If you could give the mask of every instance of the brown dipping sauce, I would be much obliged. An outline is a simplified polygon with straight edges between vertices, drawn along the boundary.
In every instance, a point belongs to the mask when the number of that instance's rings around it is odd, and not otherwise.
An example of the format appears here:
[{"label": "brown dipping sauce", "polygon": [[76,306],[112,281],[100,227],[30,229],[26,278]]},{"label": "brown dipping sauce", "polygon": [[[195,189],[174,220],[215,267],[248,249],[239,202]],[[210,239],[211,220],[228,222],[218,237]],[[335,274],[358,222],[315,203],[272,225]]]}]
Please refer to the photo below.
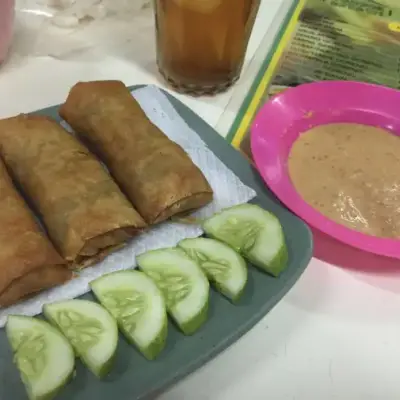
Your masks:
[{"label": "brown dipping sauce", "polygon": [[318,126],[300,135],[291,149],[288,161],[288,168],[292,183],[303,199],[326,217],[351,229],[378,237],[400,238],[400,138],[383,129],[359,124],[340,123]]}]

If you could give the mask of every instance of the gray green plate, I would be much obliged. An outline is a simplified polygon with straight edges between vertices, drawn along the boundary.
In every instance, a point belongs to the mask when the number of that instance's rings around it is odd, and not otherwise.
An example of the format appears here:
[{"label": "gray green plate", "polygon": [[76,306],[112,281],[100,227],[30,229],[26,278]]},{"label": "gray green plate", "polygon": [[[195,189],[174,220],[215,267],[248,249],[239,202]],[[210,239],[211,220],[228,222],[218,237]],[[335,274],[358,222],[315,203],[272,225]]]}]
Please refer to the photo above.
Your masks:
[{"label": "gray green plate", "polygon": [[[57,398],[61,400],[108,400],[114,398],[120,400],[152,399],[166,388],[212,359],[232,344],[248,331],[269,312],[297,281],[307,266],[312,255],[312,236],[306,225],[283,207],[265,187],[257,173],[244,157],[234,149],[208,125],[179,101],[168,95],[172,103],[183,118],[203,139],[212,150],[243,182],[257,191],[257,197],[254,202],[276,214],[282,223],[288,243],[290,260],[287,270],[278,278],[272,278],[250,266],[249,281],[243,297],[237,306],[233,306],[224,297],[212,291],[211,295],[209,320],[198,333],[190,337],[185,337],[170,323],[168,341],[165,350],[156,361],[147,361],[120,336],[116,362],[111,374],[103,381],[99,381],[78,362],[76,376]],[[27,397],[17,371],[12,361],[12,356],[4,330],[0,330],[0,399],[25,400]],[[58,118],[57,106],[36,112]],[[83,298],[94,299],[90,293]]]}]

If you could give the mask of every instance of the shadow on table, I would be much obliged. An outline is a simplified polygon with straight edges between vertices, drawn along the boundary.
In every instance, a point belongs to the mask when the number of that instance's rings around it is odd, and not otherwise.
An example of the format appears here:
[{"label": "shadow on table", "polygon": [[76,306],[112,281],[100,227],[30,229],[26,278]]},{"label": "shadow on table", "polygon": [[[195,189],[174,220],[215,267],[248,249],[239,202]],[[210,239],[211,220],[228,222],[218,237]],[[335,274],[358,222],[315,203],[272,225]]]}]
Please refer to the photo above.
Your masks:
[{"label": "shadow on table", "polygon": [[353,272],[355,277],[375,287],[398,294],[400,294],[400,260],[368,253],[342,243],[317,230],[312,229],[314,237],[314,256],[320,260],[339,267]]}]

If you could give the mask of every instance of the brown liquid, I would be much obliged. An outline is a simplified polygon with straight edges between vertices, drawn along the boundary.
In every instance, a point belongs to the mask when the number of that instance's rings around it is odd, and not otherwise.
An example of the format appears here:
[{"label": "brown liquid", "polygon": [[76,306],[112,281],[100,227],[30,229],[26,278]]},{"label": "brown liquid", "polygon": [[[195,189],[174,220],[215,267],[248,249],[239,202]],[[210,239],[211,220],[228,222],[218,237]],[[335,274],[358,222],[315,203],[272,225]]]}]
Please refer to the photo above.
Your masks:
[{"label": "brown liquid", "polygon": [[330,124],[316,127],[301,135],[293,145],[288,160],[288,170],[294,186],[304,200],[324,215],[334,221],[353,229],[374,236],[400,238],[400,138],[380,128],[355,124]]},{"label": "brown liquid", "polygon": [[156,0],[157,51],[158,65],[161,72],[167,80],[175,86],[183,90],[190,90],[202,92],[215,91],[228,86],[236,80],[240,74],[250,34],[260,2],[260,0]]}]

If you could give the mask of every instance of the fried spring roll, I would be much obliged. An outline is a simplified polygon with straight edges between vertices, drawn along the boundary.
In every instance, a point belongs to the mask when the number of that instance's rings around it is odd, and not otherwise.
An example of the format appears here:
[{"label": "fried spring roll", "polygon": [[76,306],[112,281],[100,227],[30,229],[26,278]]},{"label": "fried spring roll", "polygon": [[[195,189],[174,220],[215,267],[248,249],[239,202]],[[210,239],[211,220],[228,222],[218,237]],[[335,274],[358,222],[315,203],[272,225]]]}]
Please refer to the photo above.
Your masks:
[{"label": "fried spring roll", "polygon": [[200,208],[212,200],[213,192],[204,175],[180,146],[173,142],[150,121],[138,103],[131,95],[127,87],[121,81],[95,81],[93,82],[80,82],[71,89],[67,100],[60,110],[61,117],[80,135],[88,142],[108,167],[115,179],[147,223],[152,224],[163,221],[176,214]]},{"label": "fried spring roll", "polygon": [[73,272],[64,266],[55,265],[53,266],[46,266],[36,270],[34,270],[22,277],[17,279],[4,290],[0,295],[0,307],[6,307],[18,302],[19,300],[27,298],[43,290],[51,288],[55,286],[63,284],[73,278]]},{"label": "fried spring roll", "polygon": [[25,297],[41,290],[63,283],[72,278],[72,272],[65,268],[65,262],[42,231],[24,200],[14,186],[10,177],[2,161],[0,160],[0,283],[0,307],[12,304]]},{"label": "fried spring roll", "polygon": [[0,151],[9,169],[37,210],[52,240],[64,258],[73,266],[83,267],[101,259],[113,249],[121,245],[147,225],[122,193],[98,160],[75,138],[54,121],[44,116],[35,116],[21,115],[0,121]]}]

